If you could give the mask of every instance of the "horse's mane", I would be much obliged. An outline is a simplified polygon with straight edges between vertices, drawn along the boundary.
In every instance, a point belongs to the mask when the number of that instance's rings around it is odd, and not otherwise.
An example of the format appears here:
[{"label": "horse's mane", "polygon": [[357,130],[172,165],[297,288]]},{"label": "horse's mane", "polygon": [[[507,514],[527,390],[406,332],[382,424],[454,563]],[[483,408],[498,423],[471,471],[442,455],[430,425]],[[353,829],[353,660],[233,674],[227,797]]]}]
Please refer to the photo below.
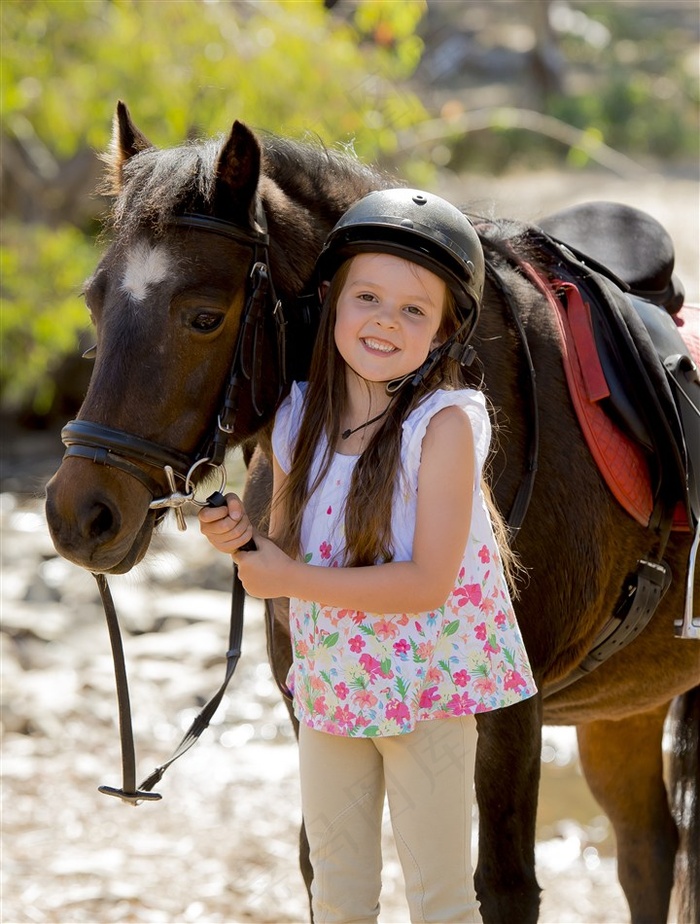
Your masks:
[{"label": "horse's mane", "polygon": [[[223,135],[210,139],[191,141],[166,149],[150,148],[121,163],[115,152],[104,156],[108,171],[101,192],[115,198],[106,222],[107,229],[126,243],[145,226],[156,235],[163,233],[175,214],[187,211],[208,211],[213,199],[218,158],[224,141]],[[349,151],[328,148],[318,140],[292,140],[264,132],[256,132],[262,148],[261,191],[281,189],[287,198],[331,223],[356,200],[372,189],[399,183],[362,163]]]},{"label": "horse's mane", "polygon": [[349,148],[329,148],[317,138],[299,141],[281,137],[271,134],[258,134],[263,146],[263,172],[289,195],[302,205],[317,212],[319,204],[327,203],[328,217],[333,221],[355,201],[373,189],[402,185],[399,181],[361,162]]},{"label": "horse's mane", "polygon": [[536,261],[541,252],[533,238],[533,232],[536,236],[536,230],[532,225],[514,219],[477,216],[464,208],[465,214],[472,222],[484,249],[486,261],[501,260],[513,264],[513,253],[517,253],[522,257]]},{"label": "horse's mane", "polygon": [[[364,163],[348,148],[330,148],[315,137],[307,136],[302,140],[284,138],[269,132],[257,131],[256,135],[262,151],[259,187],[270,227],[271,260],[282,296],[299,295],[307,284],[326,235],[342,213],[371,190],[403,185],[398,179]],[[164,237],[172,225],[172,216],[186,212],[213,214],[218,159],[226,138],[218,137],[191,141],[166,149],[148,148],[124,161],[116,149],[104,158],[108,166],[107,182],[103,191],[111,193],[115,202],[104,226],[118,246],[127,247],[145,229],[157,237]],[[513,221],[475,216],[465,206],[463,210],[474,223],[488,258],[497,259],[507,257],[508,243],[523,236],[525,226]]]}]

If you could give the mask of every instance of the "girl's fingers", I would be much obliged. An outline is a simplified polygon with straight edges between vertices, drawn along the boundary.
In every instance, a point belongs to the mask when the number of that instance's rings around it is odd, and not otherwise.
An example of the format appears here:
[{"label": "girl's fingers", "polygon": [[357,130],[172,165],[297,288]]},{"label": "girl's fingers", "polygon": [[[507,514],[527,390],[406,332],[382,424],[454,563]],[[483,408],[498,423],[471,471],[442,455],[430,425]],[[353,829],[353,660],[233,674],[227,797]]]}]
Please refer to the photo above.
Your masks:
[{"label": "girl's fingers", "polygon": [[208,523],[217,521],[225,518],[229,516],[228,507],[222,506],[220,507],[201,507],[198,514],[199,521]]},{"label": "girl's fingers", "polygon": [[218,507],[205,507],[200,510],[199,515],[200,531],[218,550],[229,553],[233,552],[253,537],[253,528],[240,500],[235,494],[227,494],[226,499],[226,505]]}]

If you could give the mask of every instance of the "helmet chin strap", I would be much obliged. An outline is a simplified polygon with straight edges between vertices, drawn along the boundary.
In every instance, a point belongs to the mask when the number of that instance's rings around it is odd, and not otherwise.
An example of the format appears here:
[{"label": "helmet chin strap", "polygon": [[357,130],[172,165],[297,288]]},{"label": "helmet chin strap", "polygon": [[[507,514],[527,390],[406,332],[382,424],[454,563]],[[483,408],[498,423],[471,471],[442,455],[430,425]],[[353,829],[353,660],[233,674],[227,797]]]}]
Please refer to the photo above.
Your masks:
[{"label": "helmet chin strap", "polygon": [[400,378],[389,381],[385,389],[387,394],[393,397],[406,384],[410,381],[411,387],[417,387],[444,359],[450,359],[458,363],[463,367],[470,366],[476,355],[474,348],[468,343],[464,344],[455,339],[458,334],[454,334],[442,344],[431,351],[421,366],[416,370]]}]

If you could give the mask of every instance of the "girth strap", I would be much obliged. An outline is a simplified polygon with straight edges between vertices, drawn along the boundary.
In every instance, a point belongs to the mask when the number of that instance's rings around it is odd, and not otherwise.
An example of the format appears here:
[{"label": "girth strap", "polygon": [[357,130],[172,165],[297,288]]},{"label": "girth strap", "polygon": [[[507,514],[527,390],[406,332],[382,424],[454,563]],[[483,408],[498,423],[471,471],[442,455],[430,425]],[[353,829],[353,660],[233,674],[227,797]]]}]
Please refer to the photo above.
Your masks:
[{"label": "girth strap", "polygon": [[543,694],[545,699],[574,683],[594,670],[610,657],[631,643],[649,623],[671,582],[670,568],[663,562],[655,562],[639,559],[636,570],[626,579],[616,612],[599,634],[588,653],[578,666],[558,681],[546,687]]}]

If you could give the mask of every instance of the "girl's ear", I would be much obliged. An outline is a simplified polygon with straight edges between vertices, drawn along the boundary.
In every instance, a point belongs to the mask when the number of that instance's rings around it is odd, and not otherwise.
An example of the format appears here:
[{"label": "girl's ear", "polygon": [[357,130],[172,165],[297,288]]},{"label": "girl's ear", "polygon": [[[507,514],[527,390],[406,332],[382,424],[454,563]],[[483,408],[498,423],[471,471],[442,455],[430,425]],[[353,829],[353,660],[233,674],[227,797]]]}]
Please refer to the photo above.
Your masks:
[{"label": "girl's ear", "polygon": [[318,289],[319,298],[321,302],[323,302],[327,294],[330,287],[330,281],[327,280],[320,283]]}]

